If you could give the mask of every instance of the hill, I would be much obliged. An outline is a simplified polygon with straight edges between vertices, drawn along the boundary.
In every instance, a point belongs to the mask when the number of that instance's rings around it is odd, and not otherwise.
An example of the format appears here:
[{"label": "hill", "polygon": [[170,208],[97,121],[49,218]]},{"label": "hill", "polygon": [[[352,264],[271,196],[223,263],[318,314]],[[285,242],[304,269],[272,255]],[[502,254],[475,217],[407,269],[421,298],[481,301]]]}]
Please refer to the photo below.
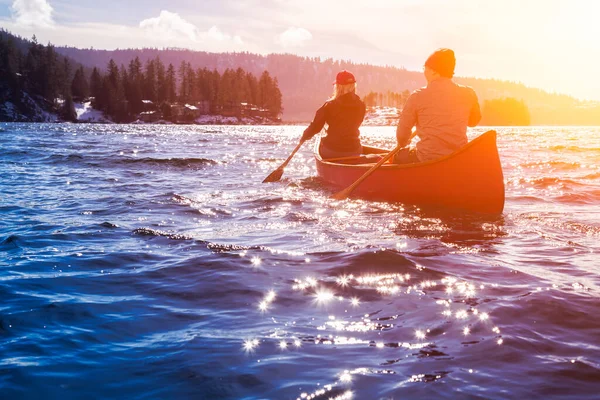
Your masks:
[{"label": "hill", "polygon": [[[351,70],[357,77],[359,91],[362,96],[370,92],[395,92],[412,91],[426,84],[422,73],[391,66],[380,66],[329,59],[324,60],[287,54],[260,55],[248,53],[212,53],[182,49],[126,49],[110,50],[80,49],[69,47],[57,47],[56,51],[90,67],[105,67],[111,58],[118,64],[126,64],[138,56],[143,63],[158,56],[165,62],[178,66],[184,61],[189,62],[193,68],[215,69],[221,73],[228,69],[241,68],[256,75],[266,70],[277,79],[283,97],[284,121],[307,121],[312,119],[314,112],[331,93],[331,83],[336,73],[343,69]],[[522,100],[530,110],[532,124],[563,125],[600,125],[600,103],[581,101],[567,95],[551,93],[543,90],[528,87],[520,83],[489,79],[462,77],[455,77],[456,82],[474,87],[479,97],[482,107],[485,101],[508,97]]]}]

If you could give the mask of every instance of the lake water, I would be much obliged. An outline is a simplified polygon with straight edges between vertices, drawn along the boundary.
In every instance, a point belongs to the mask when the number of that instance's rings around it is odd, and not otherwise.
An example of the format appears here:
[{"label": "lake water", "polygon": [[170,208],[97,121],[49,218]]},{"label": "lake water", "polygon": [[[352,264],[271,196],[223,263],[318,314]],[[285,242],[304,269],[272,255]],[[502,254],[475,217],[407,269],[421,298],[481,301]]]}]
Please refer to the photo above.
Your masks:
[{"label": "lake water", "polygon": [[[264,184],[260,182],[290,154],[304,127],[0,124],[0,397],[8,399],[456,399],[598,398],[600,391],[600,138],[600,128],[558,127],[498,128],[498,143],[505,176],[507,200],[504,214],[494,218],[361,200],[332,201],[327,196],[336,191],[318,180],[309,144],[290,162],[280,183]],[[365,144],[394,147],[394,127],[363,127]],[[471,138],[485,131],[479,127],[469,132]]]}]

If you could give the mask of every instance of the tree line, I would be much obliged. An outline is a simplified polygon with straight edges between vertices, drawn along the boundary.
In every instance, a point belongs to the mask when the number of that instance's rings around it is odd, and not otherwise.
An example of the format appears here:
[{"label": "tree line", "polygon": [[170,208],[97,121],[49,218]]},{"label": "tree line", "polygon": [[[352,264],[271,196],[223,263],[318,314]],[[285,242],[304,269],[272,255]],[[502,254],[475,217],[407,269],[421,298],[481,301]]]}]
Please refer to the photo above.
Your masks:
[{"label": "tree line", "polygon": [[135,120],[139,113],[148,109],[147,105],[150,101],[156,110],[167,115],[170,105],[178,103],[195,105],[202,101],[209,105],[209,113],[216,114],[238,108],[241,103],[251,105],[263,111],[265,115],[275,119],[283,112],[282,98],[277,79],[271,76],[266,70],[258,77],[240,68],[226,69],[223,73],[203,67],[193,68],[189,62],[182,61],[177,70],[171,63],[166,66],[158,56],[143,63],[137,56],[125,66],[110,59],[104,71],[95,66],[91,71],[80,64],[73,64],[68,57],[60,56],[50,43],[46,46],[39,44],[35,37],[23,53],[22,40],[2,31],[0,35],[0,86],[6,87],[6,94],[0,101],[9,101],[21,108],[25,107],[23,93],[42,101],[51,109],[58,112],[67,120],[76,120],[74,102],[80,102],[90,98],[94,107],[102,111],[116,122],[129,122]]},{"label": "tree line", "polygon": [[225,70],[223,74],[206,68],[192,68],[190,63],[183,61],[176,71],[172,64],[166,66],[159,57],[149,60],[143,65],[139,58],[135,57],[127,66],[118,66],[114,60],[109,61],[105,74],[94,66],[88,84],[83,69],[76,71],[72,86],[73,97],[78,101],[89,95],[94,98],[93,104],[95,108],[101,110],[118,122],[126,122],[146,109],[143,100],[150,101],[168,118],[170,104],[177,103],[195,105],[201,102],[207,102],[210,114],[216,114],[236,108],[242,103],[253,105],[262,109],[272,118],[277,118],[282,112],[282,98],[276,78],[271,77],[268,71],[264,71],[259,78],[241,68]]}]

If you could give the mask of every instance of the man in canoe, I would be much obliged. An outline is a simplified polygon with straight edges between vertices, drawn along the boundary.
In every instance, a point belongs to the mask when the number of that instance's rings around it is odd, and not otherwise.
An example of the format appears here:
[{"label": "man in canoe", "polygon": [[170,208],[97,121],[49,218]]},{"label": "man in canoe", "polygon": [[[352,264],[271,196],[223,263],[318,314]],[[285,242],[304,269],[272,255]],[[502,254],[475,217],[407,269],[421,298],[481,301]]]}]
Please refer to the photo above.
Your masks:
[{"label": "man in canoe", "polygon": [[358,156],[362,151],[362,146],[359,137],[360,133],[359,128],[365,116],[366,106],[356,93],[356,80],[353,74],[345,70],[338,73],[334,84],[333,96],[318,109],[312,122],[305,130],[301,139],[301,143],[310,139],[322,130],[325,124],[328,124],[327,133],[320,143],[319,153],[324,159],[341,157]]},{"label": "man in canoe", "polygon": [[481,119],[481,114],[477,96],[472,88],[457,84],[452,81],[456,62],[453,50],[443,48],[437,50],[429,56],[424,65],[424,74],[427,81],[427,86],[417,90],[410,95],[402,111],[396,133],[398,144],[403,147],[408,145],[412,138],[412,128],[416,125],[416,134],[420,139],[415,148],[404,148],[395,155],[393,162],[400,164],[423,162],[437,159],[450,154],[465,145],[468,141],[466,133],[468,127],[476,126]]}]

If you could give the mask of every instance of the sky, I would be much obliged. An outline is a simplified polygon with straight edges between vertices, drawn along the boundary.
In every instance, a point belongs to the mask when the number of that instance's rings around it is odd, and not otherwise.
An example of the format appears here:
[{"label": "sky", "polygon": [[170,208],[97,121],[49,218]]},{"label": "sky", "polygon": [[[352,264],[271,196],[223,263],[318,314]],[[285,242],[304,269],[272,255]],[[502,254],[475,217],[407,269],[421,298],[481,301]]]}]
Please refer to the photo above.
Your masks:
[{"label": "sky", "polygon": [[583,99],[600,100],[600,23],[596,22],[600,14],[600,0],[353,0],[338,1],[316,0],[130,0],[126,2],[121,0],[0,0],[0,27],[28,38],[35,34],[39,42],[99,49],[154,47],[180,47],[213,52],[244,51],[261,54],[290,53],[305,56],[351,60],[355,62],[402,67],[411,70],[420,70],[429,53],[440,47],[453,48],[457,57],[456,75],[516,81],[552,92],[564,93]]}]

